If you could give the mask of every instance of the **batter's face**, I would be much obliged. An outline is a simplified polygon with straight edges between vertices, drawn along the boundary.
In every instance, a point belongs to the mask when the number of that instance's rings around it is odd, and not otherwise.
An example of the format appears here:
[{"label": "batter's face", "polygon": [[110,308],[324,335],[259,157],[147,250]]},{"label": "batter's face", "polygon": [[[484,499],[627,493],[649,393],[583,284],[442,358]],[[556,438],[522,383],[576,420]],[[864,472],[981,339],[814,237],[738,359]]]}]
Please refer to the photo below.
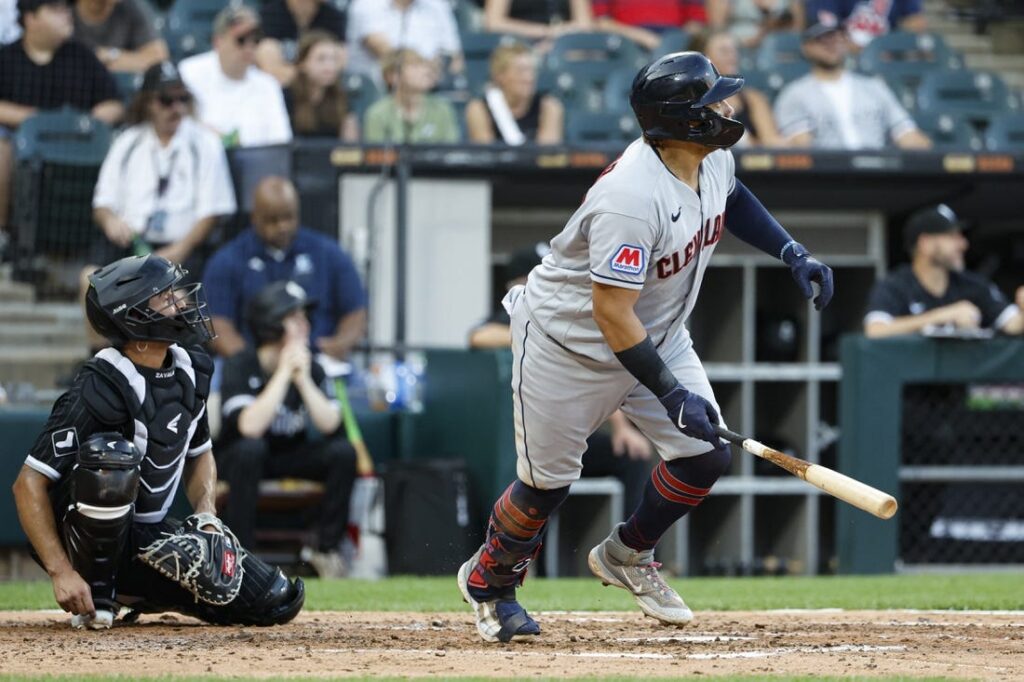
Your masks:
[{"label": "batter's face", "polygon": [[965,268],[964,256],[969,246],[969,242],[960,230],[952,230],[944,233],[920,235],[918,243],[918,249],[928,260],[933,265],[949,271],[960,272]]},{"label": "batter's face", "polygon": [[725,118],[732,118],[735,112],[734,107],[726,100],[713,103],[707,106],[708,108]]}]

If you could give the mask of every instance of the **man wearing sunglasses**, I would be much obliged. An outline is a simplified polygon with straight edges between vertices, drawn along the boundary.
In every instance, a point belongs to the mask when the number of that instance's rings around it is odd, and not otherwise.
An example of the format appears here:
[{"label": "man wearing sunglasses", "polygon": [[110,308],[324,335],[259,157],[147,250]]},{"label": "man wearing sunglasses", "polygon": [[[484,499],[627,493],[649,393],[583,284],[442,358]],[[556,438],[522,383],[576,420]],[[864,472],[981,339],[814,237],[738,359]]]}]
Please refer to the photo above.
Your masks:
[{"label": "man wearing sunglasses", "polygon": [[[147,69],[142,87],[131,105],[127,121],[132,125],[116,139],[103,163],[93,198],[94,219],[100,230],[90,256],[90,263],[106,263],[128,255],[153,251],[195,273],[202,271],[199,259],[201,249],[219,217],[235,213],[236,203],[224,150],[217,135],[195,121],[192,116],[193,99],[173,64],[166,62]],[[94,346],[107,345],[101,337],[93,335]],[[88,266],[84,274],[93,272],[96,266]],[[87,283],[83,276],[83,292]]]},{"label": "man wearing sunglasses", "polygon": [[293,136],[281,88],[275,79],[255,66],[257,46],[263,36],[257,13],[245,6],[228,5],[214,20],[213,50],[183,60],[180,65],[181,76],[195,98],[197,119],[221,135],[227,146],[262,146],[288,143]]}]

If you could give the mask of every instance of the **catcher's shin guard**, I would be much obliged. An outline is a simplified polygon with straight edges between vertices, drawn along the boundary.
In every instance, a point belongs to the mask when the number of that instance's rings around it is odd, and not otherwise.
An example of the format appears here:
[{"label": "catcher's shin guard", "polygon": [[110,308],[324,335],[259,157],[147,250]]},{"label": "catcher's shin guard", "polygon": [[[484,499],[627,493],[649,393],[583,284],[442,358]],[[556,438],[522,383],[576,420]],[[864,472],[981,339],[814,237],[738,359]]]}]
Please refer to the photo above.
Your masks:
[{"label": "catcher's shin guard", "polygon": [[70,483],[70,499],[61,523],[64,545],[74,568],[90,586],[94,603],[98,609],[114,610],[115,586],[118,565],[125,548],[131,527],[140,475],[141,454],[118,434],[98,434],[84,443],[77,456],[77,465],[72,471]]},{"label": "catcher's shin guard", "polygon": [[224,625],[246,625],[265,626],[285,624],[293,619],[302,610],[305,595],[303,581],[298,578],[291,580],[276,566],[271,566],[253,554],[246,554],[244,561],[245,572],[239,593],[229,604],[222,606],[198,603],[189,610],[196,616],[210,623]]}]

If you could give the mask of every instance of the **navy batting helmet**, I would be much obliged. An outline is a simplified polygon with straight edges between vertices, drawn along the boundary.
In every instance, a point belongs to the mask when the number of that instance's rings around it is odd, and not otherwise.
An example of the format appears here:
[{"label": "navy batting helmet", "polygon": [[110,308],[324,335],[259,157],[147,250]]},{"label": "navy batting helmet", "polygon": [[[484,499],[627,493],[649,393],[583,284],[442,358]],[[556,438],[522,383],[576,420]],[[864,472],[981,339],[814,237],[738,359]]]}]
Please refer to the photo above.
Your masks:
[{"label": "navy batting helmet", "polygon": [[732,96],[742,88],[744,81],[741,77],[722,76],[708,58],[697,52],[680,52],[666,55],[643,67],[636,76],[631,87],[630,103],[646,138],[650,140],[676,140],[693,142],[715,148],[727,148],[736,143],[743,135],[744,125],[738,121],[723,117],[707,106]]},{"label": "navy batting helmet", "polygon": [[[90,275],[86,301],[87,318],[95,330],[116,346],[123,346],[130,340],[153,340],[186,345],[203,343],[215,337],[201,283],[183,284],[187,271],[164,258],[151,254],[146,256],[130,256],[111,263]],[[158,310],[151,307],[151,300],[169,292],[174,294],[158,304]]]},{"label": "navy batting helmet", "polygon": [[258,345],[280,341],[284,334],[283,320],[286,316],[298,309],[304,309],[309,313],[317,304],[309,298],[305,290],[294,281],[279,281],[267,285],[248,303],[246,316],[253,337]]}]

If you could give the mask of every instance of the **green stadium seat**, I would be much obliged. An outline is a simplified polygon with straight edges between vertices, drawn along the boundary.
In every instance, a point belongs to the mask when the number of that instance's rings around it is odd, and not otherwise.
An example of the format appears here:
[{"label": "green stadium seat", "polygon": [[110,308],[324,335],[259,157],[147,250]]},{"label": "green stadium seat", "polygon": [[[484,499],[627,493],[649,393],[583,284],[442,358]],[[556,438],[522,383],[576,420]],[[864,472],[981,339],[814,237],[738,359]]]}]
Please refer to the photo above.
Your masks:
[{"label": "green stadium seat", "polygon": [[556,39],[546,59],[547,67],[553,71],[572,70],[577,64],[598,63],[610,68],[630,66],[637,70],[648,61],[648,55],[641,47],[632,41],[615,34],[596,32],[581,32],[562,35]]},{"label": "green stadium seat", "polygon": [[91,243],[96,233],[92,221],[92,197],[99,170],[112,138],[111,127],[83,112],[65,109],[42,112],[23,122],[15,134],[14,222],[17,228],[17,247],[22,254],[45,254],[62,257],[80,256]]},{"label": "green stadium seat", "polygon": [[356,113],[360,120],[367,109],[383,95],[374,80],[367,75],[356,73],[343,73],[340,78],[340,84],[347,97],[350,110]]},{"label": "green stadium seat", "polygon": [[963,60],[956,52],[950,49],[940,35],[929,33],[914,33],[897,31],[877,37],[866,46],[858,58],[858,69],[864,73],[887,76],[892,75],[903,78],[920,78],[930,70],[954,70],[963,68]]},{"label": "green stadium seat", "polygon": [[621,113],[632,112],[629,100],[632,84],[638,70],[629,67],[620,67],[609,73],[604,85],[604,112]]},{"label": "green stadium seat", "polygon": [[141,86],[143,78],[142,74],[127,72],[112,72],[122,103],[127,107],[134,98]]},{"label": "green stadium seat", "polygon": [[919,110],[927,112],[943,112],[965,116],[974,123],[985,123],[996,115],[1020,109],[1020,99],[1011,92],[1002,79],[994,73],[982,71],[959,70],[957,71],[933,71],[926,74],[923,78],[917,92],[917,102]]},{"label": "green stadium seat", "polygon": [[999,115],[992,118],[989,123],[984,136],[986,148],[991,151],[1012,153],[1019,154],[1024,153],[1024,113],[1017,112]]},{"label": "green stadium seat", "polygon": [[754,57],[754,68],[765,73],[774,72],[784,73],[789,69],[794,69],[790,65],[797,63],[806,63],[801,48],[801,38],[799,33],[793,32],[775,32],[767,35],[762,42]]},{"label": "green stadium seat", "polygon": [[223,0],[176,0],[167,11],[163,34],[168,44],[172,57],[175,62],[187,57],[209,50],[212,46],[213,22],[217,14],[229,4]]},{"label": "green stadium seat", "polygon": [[612,142],[620,142],[627,143],[632,141],[640,135],[640,130],[635,118],[631,113],[614,113],[578,111],[569,111],[566,115],[566,140],[571,143]]},{"label": "green stadium seat", "polygon": [[981,151],[983,147],[982,139],[975,128],[964,119],[953,114],[930,112],[917,112],[914,117],[919,127],[932,141],[937,149],[942,150]]},{"label": "green stadium seat", "polygon": [[748,87],[761,91],[770,101],[774,101],[780,91],[788,84],[809,73],[810,69],[808,62],[791,62],[782,64],[775,68],[767,71],[755,70],[747,71],[742,74]]},{"label": "green stadium seat", "polygon": [[692,36],[684,30],[680,29],[666,31],[661,37],[660,43],[654,50],[652,56],[656,58],[663,55],[687,50],[692,40]]},{"label": "green stadium seat", "polygon": [[490,77],[489,66],[491,54],[500,45],[511,44],[519,41],[515,37],[499,33],[477,32],[470,32],[461,34],[461,41],[465,66],[465,74],[468,88],[471,92],[479,93]]}]

